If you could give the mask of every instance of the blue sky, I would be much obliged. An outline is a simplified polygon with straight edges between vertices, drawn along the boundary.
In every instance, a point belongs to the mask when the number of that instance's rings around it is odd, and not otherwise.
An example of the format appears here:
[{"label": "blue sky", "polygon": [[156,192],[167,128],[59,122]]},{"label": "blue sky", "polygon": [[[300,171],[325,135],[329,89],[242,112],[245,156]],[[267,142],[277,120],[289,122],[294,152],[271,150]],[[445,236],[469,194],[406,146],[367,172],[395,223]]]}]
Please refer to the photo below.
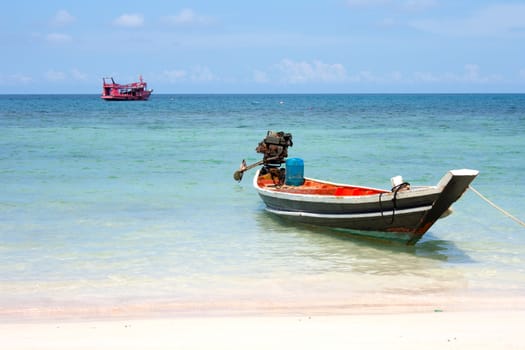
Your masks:
[{"label": "blue sky", "polygon": [[269,93],[452,92],[525,92],[525,1],[445,0],[410,0],[228,1],[170,1],[166,0],[128,1],[19,1],[4,1],[0,15],[0,42],[2,55],[0,69],[0,93],[100,93],[102,76],[112,76],[120,83],[134,81],[140,73],[156,93]]}]

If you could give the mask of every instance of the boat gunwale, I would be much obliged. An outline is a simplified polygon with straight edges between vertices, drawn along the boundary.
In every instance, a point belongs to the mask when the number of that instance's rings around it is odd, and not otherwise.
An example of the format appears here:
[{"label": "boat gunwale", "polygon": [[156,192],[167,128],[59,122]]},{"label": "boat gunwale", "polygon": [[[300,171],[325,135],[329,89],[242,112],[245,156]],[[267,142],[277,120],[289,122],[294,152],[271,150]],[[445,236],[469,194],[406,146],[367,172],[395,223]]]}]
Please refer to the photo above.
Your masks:
[{"label": "boat gunwale", "polygon": [[298,217],[320,218],[325,219],[354,219],[363,218],[386,217],[394,215],[415,214],[413,213],[425,212],[429,211],[432,207],[432,205],[428,205],[426,206],[422,206],[404,209],[400,209],[395,211],[386,211],[382,212],[378,211],[362,213],[345,213],[341,214],[333,213],[318,213],[303,211],[280,210],[278,209],[266,207],[265,210],[274,214],[279,215]]},{"label": "boat gunwale", "polygon": [[398,201],[399,200],[421,197],[426,196],[439,195],[443,188],[440,186],[414,186],[408,191],[400,191],[396,193],[387,190],[370,187],[349,185],[311,178],[304,178],[307,180],[329,185],[343,187],[351,187],[366,190],[378,191],[380,193],[361,195],[344,195],[322,194],[314,194],[298,193],[274,190],[270,188],[260,186],[258,180],[260,169],[258,169],[255,174],[253,181],[253,185],[260,194],[275,198],[293,201],[331,203],[351,203],[360,204],[378,200],[380,195],[384,201],[391,201],[395,195]]}]

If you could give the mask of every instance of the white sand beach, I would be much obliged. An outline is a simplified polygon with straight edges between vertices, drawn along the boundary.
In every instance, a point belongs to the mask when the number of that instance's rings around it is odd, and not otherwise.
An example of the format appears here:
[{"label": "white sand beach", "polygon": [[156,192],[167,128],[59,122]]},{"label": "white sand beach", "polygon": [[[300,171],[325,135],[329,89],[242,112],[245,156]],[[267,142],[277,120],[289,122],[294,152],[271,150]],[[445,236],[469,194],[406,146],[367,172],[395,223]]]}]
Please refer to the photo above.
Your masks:
[{"label": "white sand beach", "polygon": [[152,319],[110,320],[29,322],[0,324],[0,341],[3,349],[17,350],[106,349],[253,349],[347,349],[351,346],[361,349],[522,349],[525,345],[522,337],[525,311],[470,311],[442,312],[436,310],[432,312],[383,314],[360,314],[329,316],[247,316],[225,317],[183,317]]},{"label": "white sand beach", "polygon": [[342,305],[338,308],[325,301],[291,304],[278,304],[268,305],[255,300],[251,303],[214,305],[210,304],[158,305],[151,304],[124,308],[115,307],[94,309],[50,308],[26,309],[22,312],[3,312],[0,322],[0,343],[3,349],[17,350],[108,349],[274,349],[347,349],[351,346],[360,349],[523,349],[525,345],[522,335],[525,322],[525,298],[514,295],[455,296],[451,295],[418,296],[414,295],[395,298],[378,298],[361,296],[359,303]]}]

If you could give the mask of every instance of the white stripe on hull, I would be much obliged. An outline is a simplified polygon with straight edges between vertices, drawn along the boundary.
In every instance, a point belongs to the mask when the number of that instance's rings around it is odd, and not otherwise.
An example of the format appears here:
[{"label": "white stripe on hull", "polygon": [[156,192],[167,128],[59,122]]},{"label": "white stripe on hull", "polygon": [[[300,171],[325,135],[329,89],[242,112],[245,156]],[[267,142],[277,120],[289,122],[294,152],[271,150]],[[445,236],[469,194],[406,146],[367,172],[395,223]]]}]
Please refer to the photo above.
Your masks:
[{"label": "white stripe on hull", "polygon": [[382,217],[396,215],[402,215],[406,214],[426,212],[432,208],[432,206],[426,206],[422,207],[398,210],[394,212],[390,210],[382,212],[363,213],[351,214],[330,214],[314,213],[295,211],[286,211],[278,210],[266,207],[265,209],[269,212],[273,213],[277,215],[302,217],[307,217],[325,219],[354,219],[367,218]]}]

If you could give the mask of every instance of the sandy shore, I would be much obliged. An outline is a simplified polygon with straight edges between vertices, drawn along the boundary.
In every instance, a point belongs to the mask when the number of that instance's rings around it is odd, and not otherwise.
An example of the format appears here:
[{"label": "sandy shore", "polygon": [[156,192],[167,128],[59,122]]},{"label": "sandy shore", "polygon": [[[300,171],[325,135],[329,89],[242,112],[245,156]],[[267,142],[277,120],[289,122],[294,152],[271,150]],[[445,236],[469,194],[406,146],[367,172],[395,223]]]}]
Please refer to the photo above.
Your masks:
[{"label": "sandy shore", "polygon": [[151,319],[72,321],[5,322],[0,324],[0,343],[3,349],[17,350],[22,349],[69,349],[225,349],[348,349],[351,344],[358,349],[522,349],[525,345],[522,335],[525,322],[525,311],[447,311],[435,310],[431,312],[384,314],[361,314],[326,316],[262,316],[182,317]]},{"label": "sandy shore", "polygon": [[299,300],[295,302],[266,304],[258,300],[243,303],[231,301],[223,304],[216,302],[191,304],[153,303],[89,307],[57,306],[23,307],[14,305],[0,309],[0,348],[9,350],[118,349],[310,349],[365,349],[525,349],[525,342],[522,337],[525,321],[525,298],[520,295],[447,295],[383,295],[355,297],[343,304],[340,300]]}]

